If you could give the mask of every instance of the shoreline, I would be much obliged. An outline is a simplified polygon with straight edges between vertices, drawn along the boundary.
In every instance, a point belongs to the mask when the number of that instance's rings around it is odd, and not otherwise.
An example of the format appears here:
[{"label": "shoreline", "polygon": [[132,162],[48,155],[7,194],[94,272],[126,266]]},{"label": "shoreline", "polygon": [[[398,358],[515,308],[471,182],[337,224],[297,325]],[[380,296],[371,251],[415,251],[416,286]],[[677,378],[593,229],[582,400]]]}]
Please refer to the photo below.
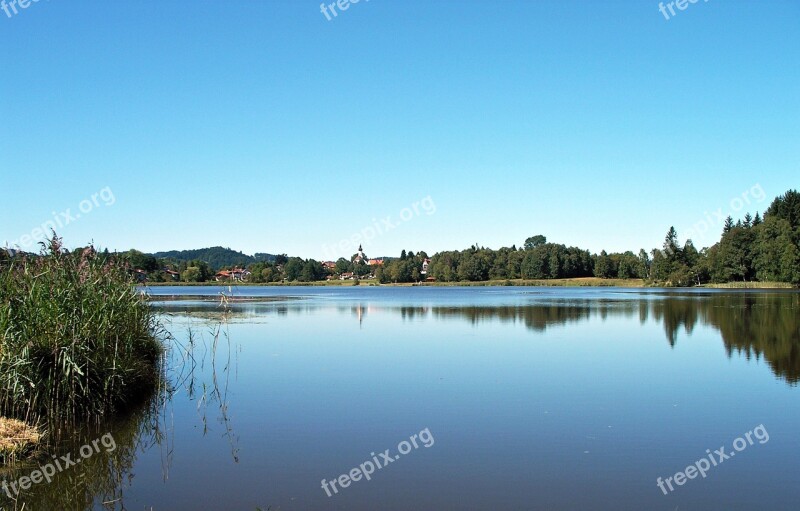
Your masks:
[{"label": "shoreline", "polygon": [[[163,282],[139,283],[139,287],[278,287],[358,287],[362,286],[371,287],[513,287],[517,286],[534,287],[612,287],[636,289],[652,288],[681,289],[677,287],[650,285],[641,279],[605,279],[594,277],[567,279],[508,279],[481,281],[443,282],[397,283],[380,284],[374,279],[360,280],[357,286],[353,280],[335,281],[252,283],[244,282]],[[682,288],[687,289],[695,288],[704,289],[782,289],[797,290],[798,288],[788,283],[776,282],[730,282],[728,283],[712,283]]]}]

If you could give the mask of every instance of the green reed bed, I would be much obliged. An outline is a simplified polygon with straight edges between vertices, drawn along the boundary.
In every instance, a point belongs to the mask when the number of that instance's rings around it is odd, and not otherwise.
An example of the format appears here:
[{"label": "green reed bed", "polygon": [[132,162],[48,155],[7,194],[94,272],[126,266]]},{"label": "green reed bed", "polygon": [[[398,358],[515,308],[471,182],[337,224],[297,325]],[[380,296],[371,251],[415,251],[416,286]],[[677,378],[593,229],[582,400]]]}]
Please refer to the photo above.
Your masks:
[{"label": "green reed bed", "polygon": [[157,382],[159,361],[165,347],[160,339],[166,334],[144,298],[136,293],[127,268],[108,257],[101,256],[91,247],[71,253],[62,249],[61,240],[54,235],[38,256],[15,257],[0,263],[0,416],[12,417],[34,422],[66,421],[76,423],[120,411],[147,396]]}]

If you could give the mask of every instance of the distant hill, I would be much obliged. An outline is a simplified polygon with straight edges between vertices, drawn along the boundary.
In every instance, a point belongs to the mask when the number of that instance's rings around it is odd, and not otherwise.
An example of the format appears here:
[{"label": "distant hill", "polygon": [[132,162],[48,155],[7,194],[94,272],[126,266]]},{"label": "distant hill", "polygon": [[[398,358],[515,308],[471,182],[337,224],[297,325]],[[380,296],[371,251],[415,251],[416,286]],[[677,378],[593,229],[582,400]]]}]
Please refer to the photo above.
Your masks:
[{"label": "distant hill", "polygon": [[276,256],[271,254],[262,253],[258,253],[254,256],[250,256],[238,251],[233,250],[229,248],[217,247],[189,250],[157,252],[150,255],[160,259],[169,259],[178,262],[184,261],[199,260],[206,262],[213,270],[228,266],[235,266],[244,267],[255,262],[270,261],[274,260]]}]

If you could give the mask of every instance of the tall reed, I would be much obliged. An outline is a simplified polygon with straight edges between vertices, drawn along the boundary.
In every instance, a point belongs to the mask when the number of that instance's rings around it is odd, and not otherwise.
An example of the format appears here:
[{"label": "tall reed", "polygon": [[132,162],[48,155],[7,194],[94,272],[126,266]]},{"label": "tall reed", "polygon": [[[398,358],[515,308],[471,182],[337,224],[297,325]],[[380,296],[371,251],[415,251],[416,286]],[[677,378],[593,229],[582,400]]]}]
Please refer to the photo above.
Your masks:
[{"label": "tall reed", "polygon": [[161,339],[166,334],[153,311],[142,296],[137,295],[128,269],[110,257],[100,255],[91,247],[71,253],[63,249],[61,241],[54,232],[38,256],[18,256],[0,263],[0,403],[0,415],[35,421],[58,421],[78,422],[116,412],[148,395],[157,380],[159,359],[164,349]]}]

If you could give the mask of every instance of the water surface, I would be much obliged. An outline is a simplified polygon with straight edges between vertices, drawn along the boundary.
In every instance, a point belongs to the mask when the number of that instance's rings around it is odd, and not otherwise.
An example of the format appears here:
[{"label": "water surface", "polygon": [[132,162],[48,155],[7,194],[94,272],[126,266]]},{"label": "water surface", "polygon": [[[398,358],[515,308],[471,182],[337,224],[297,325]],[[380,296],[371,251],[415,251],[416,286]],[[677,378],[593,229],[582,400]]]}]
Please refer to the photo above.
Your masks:
[{"label": "water surface", "polygon": [[[112,477],[79,466],[61,478],[73,485],[94,481],[93,504],[56,490],[67,483],[40,486],[27,496],[31,510],[41,501],[71,509],[132,509],[177,510],[217,509],[346,510],[518,510],[522,509],[681,510],[795,509],[798,497],[800,402],[797,385],[800,374],[800,295],[791,292],[630,290],[626,289],[377,287],[295,288],[244,287],[172,288],[148,288],[181,347],[172,351],[171,392],[164,391],[142,412],[121,424],[107,426],[118,438],[120,457],[109,460],[122,474]],[[674,475],[723,445],[729,452],[733,441],[761,424],[768,436],[665,495],[655,481]],[[329,496],[321,486],[389,449],[394,457],[399,443],[424,430],[430,431],[429,448],[422,444],[385,467]],[[221,308],[219,291],[232,295]]]}]

